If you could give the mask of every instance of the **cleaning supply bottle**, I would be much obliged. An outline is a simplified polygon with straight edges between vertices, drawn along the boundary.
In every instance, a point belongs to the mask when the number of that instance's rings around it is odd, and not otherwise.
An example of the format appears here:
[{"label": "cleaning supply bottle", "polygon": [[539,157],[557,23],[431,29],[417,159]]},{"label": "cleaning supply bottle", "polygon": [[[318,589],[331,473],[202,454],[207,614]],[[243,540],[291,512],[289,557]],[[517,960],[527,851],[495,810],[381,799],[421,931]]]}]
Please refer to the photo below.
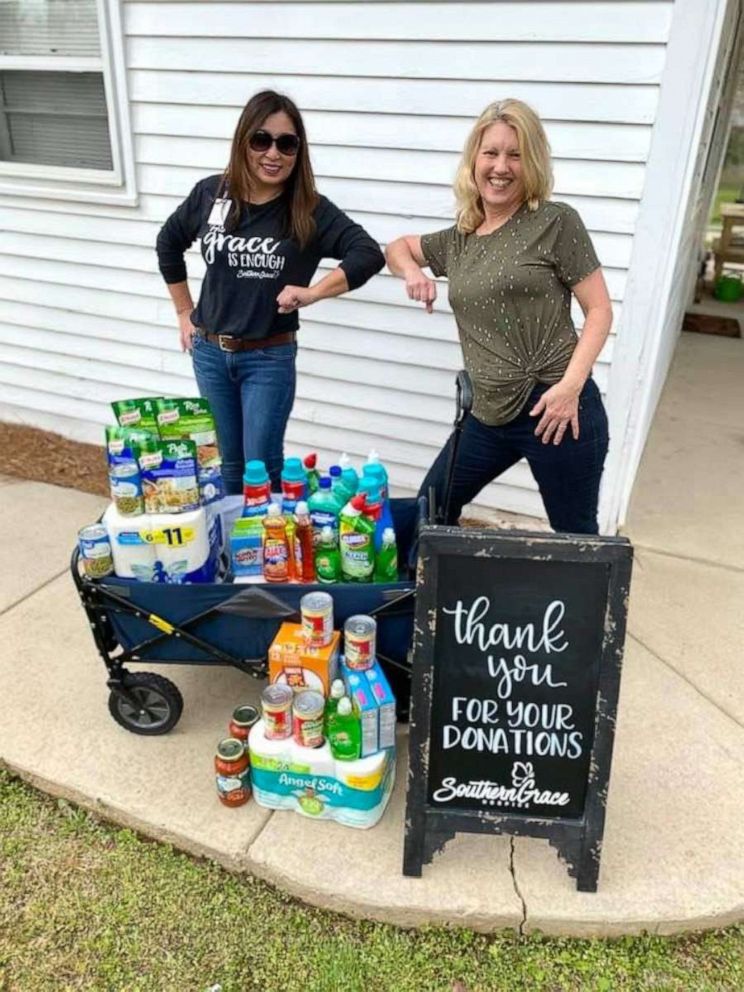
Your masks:
[{"label": "cleaning supply bottle", "polygon": [[290,578],[290,565],[291,557],[285,518],[281,515],[281,510],[277,504],[272,503],[269,507],[263,520],[264,533],[262,553],[264,578],[266,582],[287,582]]},{"label": "cleaning supply bottle", "polygon": [[376,450],[372,449],[369,454],[366,462],[363,467],[363,474],[370,470],[374,477],[379,479],[381,487],[383,500],[389,498],[389,482],[387,470],[381,462],[379,455]]},{"label": "cleaning supply bottle", "polygon": [[308,486],[307,475],[300,459],[295,457],[290,457],[285,459],[281,475],[282,499],[282,509],[284,513],[293,513],[298,501],[306,499]]},{"label": "cleaning supply bottle", "polygon": [[381,518],[383,509],[383,503],[379,482],[368,475],[363,474],[359,484],[358,495],[365,495],[365,502],[364,513],[376,522]]},{"label": "cleaning supply bottle", "polygon": [[349,457],[345,452],[341,454],[338,463],[342,470],[342,478],[346,487],[350,490],[352,495],[355,495],[358,489],[359,477],[351,462]]},{"label": "cleaning supply bottle", "polygon": [[332,717],[336,712],[339,700],[345,695],[345,686],[342,679],[338,678],[333,680],[330,689],[329,695],[325,705],[324,714],[324,733],[327,738],[329,723]]},{"label": "cleaning supply bottle", "polygon": [[312,524],[308,508],[308,504],[304,501],[300,501],[296,504],[294,519],[295,524],[294,543],[295,577],[299,582],[315,582],[315,569]]},{"label": "cleaning supply bottle", "polygon": [[382,583],[398,582],[397,548],[395,530],[391,527],[384,529],[380,548],[375,557],[374,581]]},{"label": "cleaning supply bottle", "polygon": [[328,733],[328,740],[333,757],[338,760],[357,760],[361,755],[362,735],[360,713],[358,707],[349,696],[345,695],[339,699],[336,710],[329,720]]},{"label": "cleaning supply bottle", "polygon": [[321,531],[319,543],[315,546],[314,557],[314,563],[317,582],[325,584],[335,583],[341,580],[341,568],[339,548],[333,529],[329,526],[324,526]]},{"label": "cleaning supply bottle", "polygon": [[305,456],[303,460],[303,466],[305,470],[307,478],[308,496],[311,495],[317,491],[320,475],[316,467],[317,463],[317,454],[313,452]]},{"label": "cleaning supply bottle", "polygon": [[332,484],[331,488],[333,493],[337,498],[343,507],[352,497],[356,493],[351,491],[344,481],[342,471],[340,465],[333,465],[328,469]]},{"label": "cleaning supply bottle", "polygon": [[256,459],[246,462],[243,479],[244,506],[242,515],[246,517],[255,516],[262,516],[266,514],[270,504],[271,485],[264,461]]},{"label": "cleaning supply bottle", "polygon": [[376,519],[375,550],[379,552],[382,542],[382,537],[384,530],[393,527],[393,520],[389,499],[383,495],[387,484],[385,471],[380,464],[367,464],[364,468],[360,484],[368,493],[368,499],[369,513]]},{"label": "cleaning supply bottle", "polygon": [[331,487],[332,483],[330,477],[325,476],[320,478],[318,491],[309,498],[308,503],[313,528],[314,540],[317,546],[322,529],[327,526],[331,527],[337,540],[338,534],[338,518],[341,507],[337,498],[332,492]]},{"label": "cleaning supply bottle", "polygon": [[374,542],[375,523],[365,512],[365,494],[359,493],[350,500],[341,512],[339,523],[339,541],[342,575],[345,582],[372,582],[375,562]]}]

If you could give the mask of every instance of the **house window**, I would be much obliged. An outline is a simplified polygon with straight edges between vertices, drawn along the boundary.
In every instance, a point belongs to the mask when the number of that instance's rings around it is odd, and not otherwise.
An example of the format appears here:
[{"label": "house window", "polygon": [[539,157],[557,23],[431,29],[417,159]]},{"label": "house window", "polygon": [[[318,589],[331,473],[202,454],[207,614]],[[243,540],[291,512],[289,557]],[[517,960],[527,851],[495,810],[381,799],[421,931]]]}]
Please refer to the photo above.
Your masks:
[{"label": "house window", "polygon": [[126,91],[121,27],[117,0],[0,0],[0,192],[105,202],[136,203],[133,152]]}]

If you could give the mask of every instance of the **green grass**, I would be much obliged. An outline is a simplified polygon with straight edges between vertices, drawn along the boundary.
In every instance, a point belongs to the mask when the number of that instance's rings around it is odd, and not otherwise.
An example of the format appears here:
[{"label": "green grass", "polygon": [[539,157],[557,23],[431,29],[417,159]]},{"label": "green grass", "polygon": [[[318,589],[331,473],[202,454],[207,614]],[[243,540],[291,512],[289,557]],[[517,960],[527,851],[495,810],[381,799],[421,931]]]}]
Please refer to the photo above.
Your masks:
[{"label": "green grass", "polygon": [[649,937],[603,941],[521,938],[510,931],[489,937],[462,930],[430,929],[411,932],[380,924],[359,922],[305,907],[261,882],[231,875],[211,863],[198,862],[163,845],[144,841],[129,831],[104,825],[67,803],[45,797],[0,770],[0,992],[40,992],[79,989],[110,992],[204,992],[219,983],[223,992],[389,992],[547,990],[719,992],[744,989],[744,926],[672,940]]}]

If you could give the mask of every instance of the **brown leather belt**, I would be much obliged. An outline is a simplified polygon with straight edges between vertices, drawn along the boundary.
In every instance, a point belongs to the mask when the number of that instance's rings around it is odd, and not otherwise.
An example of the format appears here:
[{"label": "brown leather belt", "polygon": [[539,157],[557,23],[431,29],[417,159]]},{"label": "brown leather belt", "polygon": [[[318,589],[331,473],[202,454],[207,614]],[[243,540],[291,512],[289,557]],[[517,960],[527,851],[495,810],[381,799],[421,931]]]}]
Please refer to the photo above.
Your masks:
[{"label": "brown leather belt", "polygon": [[206,340],[217,345],[222,350],[229,353],[261,349],[296,342],[296,331],[284,332],[264,339],[248,339],[227,335],[216,334],[200,330],[196,333]]}]

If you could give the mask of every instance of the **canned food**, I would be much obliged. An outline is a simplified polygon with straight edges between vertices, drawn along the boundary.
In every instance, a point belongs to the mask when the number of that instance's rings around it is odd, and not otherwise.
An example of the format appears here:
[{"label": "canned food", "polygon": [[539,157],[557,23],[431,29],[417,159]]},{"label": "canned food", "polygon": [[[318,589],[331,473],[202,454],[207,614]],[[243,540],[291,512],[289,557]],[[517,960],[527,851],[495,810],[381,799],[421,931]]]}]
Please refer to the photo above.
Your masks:
[{"label": "canned food", "polygon": [[90,578],[101,578],[113,573],[114,567],[110,540],[106,527],[101,524],[92,524],[84,527],[80,530],[78,536],[80,555],[85,573]]},{"label": "canned food", "polygon": [[317,748],[324,744],[323,720],[325,700],[323,694],[312,690],[308,690],[300,693],[295,697],[293,707],[293,736],[296,743],[300,746],[310,748]]},{"label": "canned food", "polygon": [[215,759],[216,783],[218,797],[223,804],[233,807],[243,805],[251,797],[251,790],[249,774],[249,759],[241,740],[231,737],[221,740],[218,744]]},{"label": "canned food", "polygon": [[303,635],[310,646],[324,647],[331,643],[333,635],[333,599],[328,593],[320,592],[312,592],[302,597],[300,605]]},{"label": "canned food", "polygon": [[357,615],[348,618],[344,626],[344,646],[345,662],[348,668],[357,671],[364,671],[370,669],[374,664],[376,653],[376,621],[371,617],[364,615]]},{"label": "canned food", "polygon": [[248,746],[248,738],[251,728],[259,721],[259,714],[255,706],[249,705],[243,705],[236,708],[233,713],[228,729],[230,737],[238,739],[242,741],[246,750]]},{"label": "canned food", "polygon": [[289,738],[292,734],[292,726],[291,711],[294,694],[292,689],[286,684],[273,684],[266,687],[261,694],[261,700],[264,723],[264,733],[266,738],[272,740],[279,740]]}]

